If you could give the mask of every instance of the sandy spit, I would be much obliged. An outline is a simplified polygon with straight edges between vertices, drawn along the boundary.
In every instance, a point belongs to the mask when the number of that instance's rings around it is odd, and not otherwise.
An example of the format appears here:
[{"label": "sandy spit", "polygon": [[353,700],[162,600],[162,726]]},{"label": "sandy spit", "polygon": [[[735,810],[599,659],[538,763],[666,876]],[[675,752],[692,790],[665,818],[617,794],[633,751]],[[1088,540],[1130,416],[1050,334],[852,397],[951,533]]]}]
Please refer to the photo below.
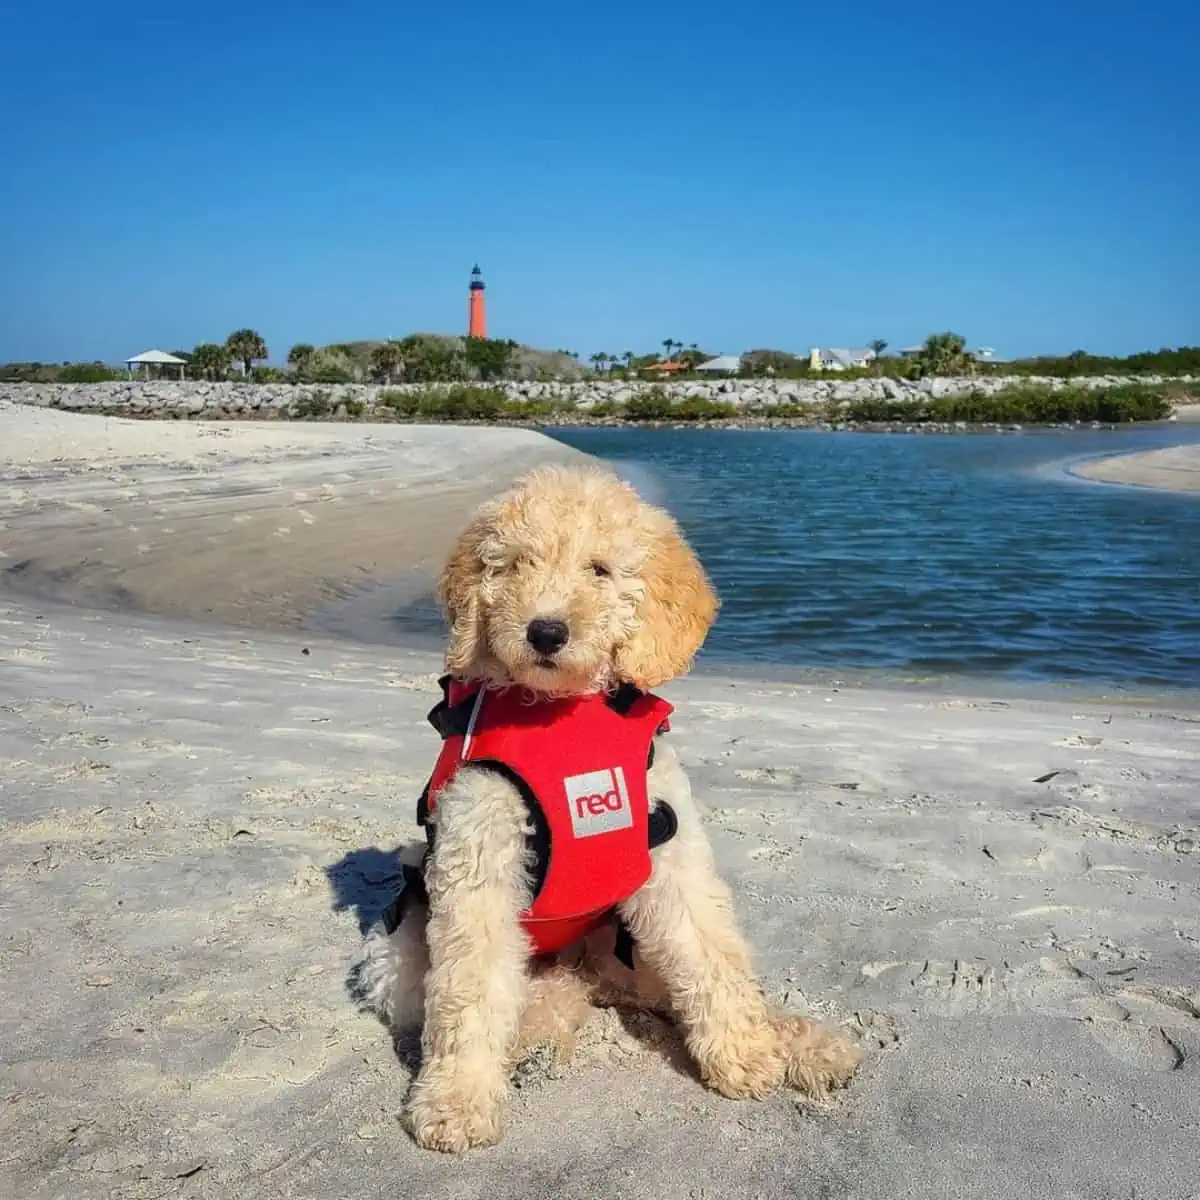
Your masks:
[{"label": "sandy spit", "polygon": [[1189,444],[1092,460],[1072,466],[1071,473],[1083,478],[1101,482],[1122,484],[1187,493],[1200,493],[1200,444]]},{"label": "sandy spit", "polygon": [[[526,1073],[501,1147],[456,1160],[416,1150],[397,1124],[412,1058],[349,1001],[345,974],[362,927],[392,895],[396,843],[413,835],[412,809],[437,747],[424,715],[436,698],[437,655],[250,624],[291,620],[296,608],[242,591],[241,629],[196,620],[185,597],[171,615],[101,611],[25,595],[0,594],[0,1197],[145,1200],[155,1197],[331,1200],[373,1196],[689,1200],[741,1197],[1192,1199],[1200,1172],[1200,704],[1003,698],[698,677],[672,685],[674,738],[708,812],[710,832],[773,1000],[845,1023],[870,1049],[860,1080],[830,1106],[727,1102],[704,1091],[660,1026],[600,1014],[575,1061],[552,1073]],[[44,520],[38,554],[69,567],[83,527],[123,538],[118,519],[92,508],[95,484],[138,494],[105,502],[148,523],[161,505],[193,553],[210,504],[224,505],[229,561],[248,563],[225,479],[243,477],[267,510],[324,511],[293,491],[379,487],[401,559],[406,538],[425,536],[403,514],[455,478],[472,444],[461,431],[394,431],[404,448],[364,446],[364,429],[281,430],[309,445],[245,443],[206,474],[200,439],[238,436],[195,429],[166,456],[150,442],[135,463],[127,440],[91,470],[30,457],[27,477],[4,479],[30,501],[4,513],[3,548]],[[268,545],[275,587],[309,586],[292,553],[312,527],[301,523]],[[170,533],[154,529],[164,581],[149,571],[136,582],[157,605],[170,593]],[[187,590],[218,594],[219,538],[207,566],[183,575]],[[126,573],[124,539],[103,561]],[[83,440],[83,417],[57,428]]]},{"label": "sandy spit", "polygon": [[477,427],[283,423],[135,421],[0,404],[0,586],[107,608],[143,610],[229,624],[296,629],[309,614],[383,580],[409,579],[413,595],[426,591],[452,536],[475,505],[536,462],[580,456],[534,431]]}]

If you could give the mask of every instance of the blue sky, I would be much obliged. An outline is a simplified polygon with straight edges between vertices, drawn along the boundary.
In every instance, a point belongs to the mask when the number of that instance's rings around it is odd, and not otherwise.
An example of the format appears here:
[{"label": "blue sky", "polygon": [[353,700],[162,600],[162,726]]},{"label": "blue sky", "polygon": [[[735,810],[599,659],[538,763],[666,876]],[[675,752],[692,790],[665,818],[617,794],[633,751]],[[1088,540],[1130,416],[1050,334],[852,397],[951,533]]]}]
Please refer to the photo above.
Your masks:
[{"label": "blue sky", "polygon": [[120,359],[148,347],[185,348],[252,324],[280,360],[290,344],[463,329],[471,264],[485,269],[492,334],[582,352],[655,349],[665,336],[726,353],[757,346],[857,345],[879,336],[900,347],[947,327],[1007,355],[1083,348],[1111,353],[1200,341],[1200,15],[1192,3],[858,3],[822,6],[777,2],[572,5],[464,0],[434,8],[367,0],[351,6],[214,2],[199,6],[60,0],[11,7],[0,52],[0,110],[8,117],[0,166],[0,360]]}]

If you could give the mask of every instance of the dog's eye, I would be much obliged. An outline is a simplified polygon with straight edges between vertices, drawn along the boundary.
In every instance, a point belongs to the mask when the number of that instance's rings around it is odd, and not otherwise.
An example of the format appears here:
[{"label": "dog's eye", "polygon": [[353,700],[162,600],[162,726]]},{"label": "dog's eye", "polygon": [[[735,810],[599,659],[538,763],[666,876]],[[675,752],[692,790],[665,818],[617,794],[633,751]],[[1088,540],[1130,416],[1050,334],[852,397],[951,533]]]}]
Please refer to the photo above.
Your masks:
[{"label": "dog's eye", "polygon": [[595,561],[590,564],[590,568],[593,574],[600,578],[605,578],[610,577],[611,573],[610,569],[605,564]]}]

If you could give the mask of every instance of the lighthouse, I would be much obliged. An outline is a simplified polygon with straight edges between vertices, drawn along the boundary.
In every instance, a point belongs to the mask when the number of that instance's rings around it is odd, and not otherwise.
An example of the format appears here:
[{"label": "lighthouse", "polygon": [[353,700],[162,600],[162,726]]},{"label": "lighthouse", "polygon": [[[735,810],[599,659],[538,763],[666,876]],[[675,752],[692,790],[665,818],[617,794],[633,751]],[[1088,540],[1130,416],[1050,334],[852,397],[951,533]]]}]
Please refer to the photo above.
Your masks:
[{"label": "lighthouse", "polygon": [[476,264],[472,270],[469,288],[469,314],[468,337],[486,339],[487,335],[485,300],[485,286],[479,266]]}]

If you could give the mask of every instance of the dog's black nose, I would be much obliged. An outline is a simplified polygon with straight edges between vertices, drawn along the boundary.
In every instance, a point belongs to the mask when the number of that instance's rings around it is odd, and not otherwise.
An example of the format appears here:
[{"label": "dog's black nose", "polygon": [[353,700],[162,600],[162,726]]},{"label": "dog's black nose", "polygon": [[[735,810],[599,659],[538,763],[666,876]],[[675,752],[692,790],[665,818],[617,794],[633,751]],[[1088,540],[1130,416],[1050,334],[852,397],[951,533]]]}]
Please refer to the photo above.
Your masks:
[{"label": "dog's black nose", "polygon": [[558,620],[535,619],[528,624],[526,635],[527,641],[540,654],[550,656],[561,650],[569,641],[569,629],[565,622]]}]

